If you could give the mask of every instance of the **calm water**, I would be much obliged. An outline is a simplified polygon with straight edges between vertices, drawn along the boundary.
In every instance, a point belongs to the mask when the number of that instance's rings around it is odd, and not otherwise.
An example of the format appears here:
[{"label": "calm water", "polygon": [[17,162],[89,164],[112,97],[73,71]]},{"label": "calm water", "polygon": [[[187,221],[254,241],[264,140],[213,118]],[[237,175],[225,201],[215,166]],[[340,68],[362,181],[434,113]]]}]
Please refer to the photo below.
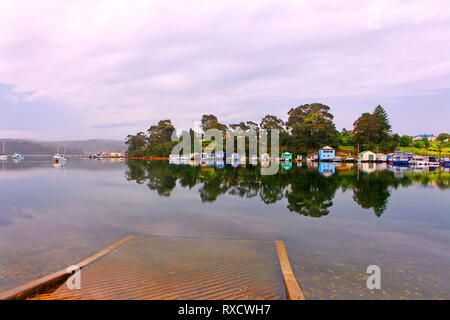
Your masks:
[{"label": "calm water", "polygon": [[[386,299],[450,299],[450,173],[441,171],[431,172],[398,168],[394,171],[382,166],[366,165],[359,170],[327,164],[313,168],[284,166],[275,176],[261,176],[259,166],[235,167],[227,166],[223,168],[180,165],[170,165],[164,161],[129,161],[69,160],[63,168],[53,167],[49,158],[29,157],[20,163],[9,161],[0,163],[0,291],[19,285],[79,261],[130,234],[140,234],[194,238],[284,240],[294,271],[308,299]],[[366,285],[366,267],[374,264],[381,268],[381,290],[367,290]]]}]

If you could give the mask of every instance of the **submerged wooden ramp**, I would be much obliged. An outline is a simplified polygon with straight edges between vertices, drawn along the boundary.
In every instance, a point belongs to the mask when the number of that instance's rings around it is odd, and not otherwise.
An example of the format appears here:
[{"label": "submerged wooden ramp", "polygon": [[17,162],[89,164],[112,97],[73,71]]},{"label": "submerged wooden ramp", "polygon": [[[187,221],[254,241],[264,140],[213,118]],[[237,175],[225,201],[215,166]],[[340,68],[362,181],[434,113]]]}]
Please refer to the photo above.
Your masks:
[{"label": "submerged wooden ramp", "polygon": [[42,300],[56,299],[85,300],[96,299],[100,300],[159,299],[244,299],[258,300],[263,299],[305,299],[294,277],[282,242],[277,242],[276,247],[272,241],[169,238],[145,236],[128,237],[81,263],[81,289],[71,289],[65,284],[66,276],[62,284],[52,289],[40,292],[35,291],[32,295],[21,295],[21,297]]}]

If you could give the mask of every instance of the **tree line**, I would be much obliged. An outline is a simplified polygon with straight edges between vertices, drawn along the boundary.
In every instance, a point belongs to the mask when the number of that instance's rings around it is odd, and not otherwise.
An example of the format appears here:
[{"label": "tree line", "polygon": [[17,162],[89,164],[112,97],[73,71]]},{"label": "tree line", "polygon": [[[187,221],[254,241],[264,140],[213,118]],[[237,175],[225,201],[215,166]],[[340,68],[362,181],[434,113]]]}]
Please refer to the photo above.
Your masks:
[{"label": "tree line", "polygon": [[[238,133],[254,129],[258,134],[260,130],[267,130],[270,150],[270,129],[279,129],[279,143],[281,153],[286,151],[296,154],[307,154],[327,145],[337,148],[339,146],[354,146],[358,151],[369,150],[384,152],[393,151],[402,142],[403,137],[393,133],[387,112],[380,104],[371,113],[366,112],[356,119],[353,130],[348,131],[344,128],[340,133],[336,128],[333,115],[329,106],[319,103],[313,103],[298,106],[289,110],[287,114],[287,122],[274,115],[267,114],[258,123],[251,120],[228,124],[223,124],[214,114],[204,114],[201,119],[201,128],[204,132],[209,129],[216,129],[222,132],[225,140],[225,136],[228,130]],[[172,136],[176,130],[170,119],[159,121],[156,125],[152,125],[146,132],[139,132],[134,135],[127,135],[126,142],[128,148],[127,155],[132,156],[168,156],[178,141],[172,141]],[[191,138],[192,151],[194,139],[201,139],[201,133],[195,131],[191,128],[188,133]],[[203,141],[203,147],[210,142]]]}]

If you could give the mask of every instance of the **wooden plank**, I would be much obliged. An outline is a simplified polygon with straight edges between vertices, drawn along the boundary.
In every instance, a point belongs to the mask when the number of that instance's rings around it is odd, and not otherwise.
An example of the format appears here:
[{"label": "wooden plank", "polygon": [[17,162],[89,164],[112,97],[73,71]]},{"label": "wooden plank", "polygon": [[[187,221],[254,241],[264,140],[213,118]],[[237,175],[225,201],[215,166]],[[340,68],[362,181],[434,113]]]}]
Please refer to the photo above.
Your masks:
[{"label": "wooden plank", "polygon": [[[39,294],[51,292],[55,290],[67,280],[72,274],[63,269],[39,279],[33,281],[26,284],[2,293],[0,293],[0,300],[20,300],[29,298]],[[76,264],[80,269],[104,256],[124,243],[132,239],[134,236],[130,235],[92,256]]]},{"label": "wooden plank", "polygon": [[279,241],[275,241],[275,242],[279,258],[279,260],[282,271],[285,284],[288,300],[306,300],[302,291],[293,272],[291,265],[288,258],[284,243],[283,241]]}]

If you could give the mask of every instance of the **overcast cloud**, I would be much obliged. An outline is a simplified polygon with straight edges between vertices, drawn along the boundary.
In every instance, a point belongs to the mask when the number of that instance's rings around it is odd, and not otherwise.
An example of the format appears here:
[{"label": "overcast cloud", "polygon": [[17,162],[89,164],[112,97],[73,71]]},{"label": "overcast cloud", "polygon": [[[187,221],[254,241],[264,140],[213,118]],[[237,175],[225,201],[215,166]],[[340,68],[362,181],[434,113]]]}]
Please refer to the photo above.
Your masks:
[{"label": "overcast cloud", "polygon": [[285,118],[290,107],[311,102],[322,102],[331,106],[338,128],[351,128],[353,122],[362,112],[371,111],[379,102],[387,108],[395,131],[408,134],[449,131],[450,107],[450,8],[448,0],[418,1],[328,1],[110,1],[9,1],[1,0],[0,8],[0,137],[49,139],[92,138],[122,138],[128,134],[144,130],[160,119],[170,118],[178,128],[188,128],[205,113],[214,113],[225,123],[243,120],[259,121],[267,112]]}]

